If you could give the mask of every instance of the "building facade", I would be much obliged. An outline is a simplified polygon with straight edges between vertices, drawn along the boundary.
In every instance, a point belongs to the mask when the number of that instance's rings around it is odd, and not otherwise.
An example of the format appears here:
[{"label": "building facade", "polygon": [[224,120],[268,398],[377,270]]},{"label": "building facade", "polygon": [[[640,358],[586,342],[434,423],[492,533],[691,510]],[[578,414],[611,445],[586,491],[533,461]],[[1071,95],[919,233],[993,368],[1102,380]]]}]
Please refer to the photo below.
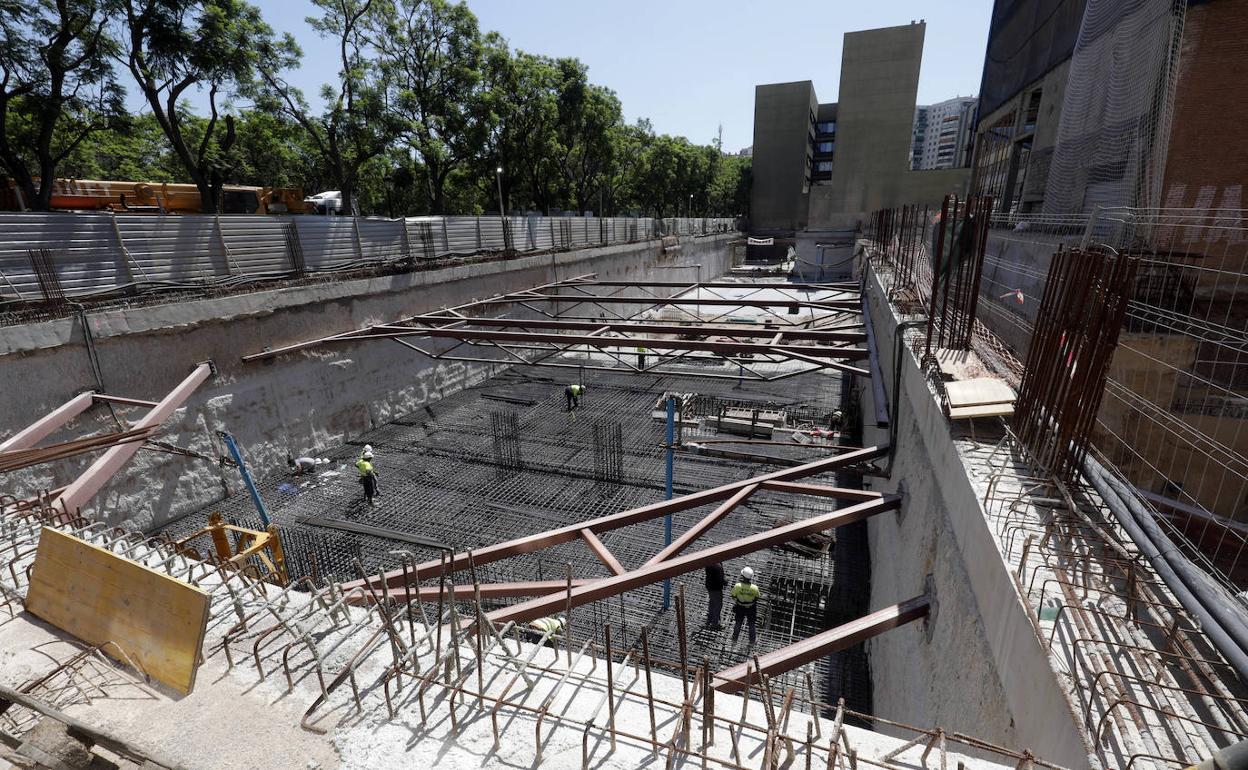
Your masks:
[{"label": "building facade", "polygon": [[915,170],[929,170],[968,167],[970,160],[970,153],[973,141],[977,99],[973,97],[957,97],[935,104],[916,107],[911,168]]},{"label": "building facade", "polygon": [[854,229],[875,208],[918,201],[938,203],[946,192],[965,192],[967,171],[953,168],[911,171],[915,123],[915,105],[926,23],[920,21],[900,26],[847,33],[844,37],[838,101],[820,104],[810,81],[756,86],[751,230],[757,233],[797,238],[799,257],[803,257],[803,241],[828,243],[827,233]]}]

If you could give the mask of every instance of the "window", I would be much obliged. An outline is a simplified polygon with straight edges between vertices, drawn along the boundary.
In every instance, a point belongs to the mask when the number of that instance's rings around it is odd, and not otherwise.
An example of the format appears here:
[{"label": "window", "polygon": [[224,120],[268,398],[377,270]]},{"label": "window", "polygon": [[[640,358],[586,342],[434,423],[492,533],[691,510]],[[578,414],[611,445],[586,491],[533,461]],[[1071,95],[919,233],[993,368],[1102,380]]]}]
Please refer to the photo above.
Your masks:
[{"label": "window", "polygon": [[817,128],[818,132],[828,134],[836,132],[836,121],[829,121],[827,122],[821,122],[817,123]]},{"label": "window", "polygon": [[819,161],[816,165],[816,172],[832,172],[833,161]]},{"label": "window", "polygon": [[832,153],[834,150],[834,141],[820,141],[815,146],[815,153]]}]

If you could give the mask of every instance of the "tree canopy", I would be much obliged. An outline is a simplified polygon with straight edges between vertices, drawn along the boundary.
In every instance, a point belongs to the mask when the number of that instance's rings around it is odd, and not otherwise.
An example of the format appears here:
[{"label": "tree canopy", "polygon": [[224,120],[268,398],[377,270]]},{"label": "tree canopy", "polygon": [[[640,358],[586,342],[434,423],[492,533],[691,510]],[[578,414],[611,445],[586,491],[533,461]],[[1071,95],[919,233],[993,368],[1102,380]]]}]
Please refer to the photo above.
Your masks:
[{"label": "tree canopy", "polygon": [[[751,159],[723,154],[718,140],[707,144],[655,133],[648,120],[626,123],[620,101],[612,89],[590,82],[586,65],[574,58],[555,58],[512,49],[499,34],[482,31],[467,5],[441,0],[313,0],[318,12],[305,22],[336,51],[317,109],[288,79],[304,55],[291,36],[278,36],[247,0],[0,0],[0,169],[31,209],[47,208],[51,189],[41,181],[60,177],[196,183],[207,211],[213,212],[224,184],[302,187],[307,193],[339,189],[349,210],[380,215],[483,213],[496,210],[667,216],[727,216],[747,213]],[[125,110],[127,87],[143,99],[144,109],[133,115]],[[205,115],[188,105],[192,93],[206,97]]]}]

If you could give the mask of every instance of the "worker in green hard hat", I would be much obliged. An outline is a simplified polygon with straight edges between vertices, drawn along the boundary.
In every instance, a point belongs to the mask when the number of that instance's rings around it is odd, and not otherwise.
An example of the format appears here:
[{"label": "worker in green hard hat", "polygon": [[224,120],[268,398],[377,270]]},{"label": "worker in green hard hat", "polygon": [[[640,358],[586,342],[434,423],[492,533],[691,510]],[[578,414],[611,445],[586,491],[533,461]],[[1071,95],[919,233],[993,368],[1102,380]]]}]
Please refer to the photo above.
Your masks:
[{"label": "worker in green hard hat", "polygon": [[585,386],[578,384],[571,384],[565,387],[564,393],[567,406],[566,411],[571,412],[579,406],[579,400],[585,391]]}]

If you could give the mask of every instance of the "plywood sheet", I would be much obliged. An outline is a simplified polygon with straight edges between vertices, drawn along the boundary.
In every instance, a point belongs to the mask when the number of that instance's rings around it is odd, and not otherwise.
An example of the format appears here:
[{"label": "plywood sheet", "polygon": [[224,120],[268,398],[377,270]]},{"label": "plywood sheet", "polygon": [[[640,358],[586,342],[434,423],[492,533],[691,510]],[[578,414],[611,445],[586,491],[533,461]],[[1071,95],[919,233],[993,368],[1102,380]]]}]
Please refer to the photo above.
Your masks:
[{"label": "plywood sheet", "polygon": [[950,408],[950,419],[962,419],[978,417],[1011,416],[1014,412],[1013,404],[1007,403],[998,403],[954,408]]},{"label": "plywood sheet", "polygon": [[[184,694],[193,688],[208,618],[209,594],[196,587],[55,529],[43,528],[25,604],[28,611],[89,644],[115,643],[149,676]],[[106,648],[105,653],[121,658],[116,649]]]},{"label": "plywood sheet", "polygon": [[951,411],[958,408],[993,404],[1012,404],[1015,398],[1014,390],[998,378],[982,377],[963,381],[945,383],[945,387]]}]

